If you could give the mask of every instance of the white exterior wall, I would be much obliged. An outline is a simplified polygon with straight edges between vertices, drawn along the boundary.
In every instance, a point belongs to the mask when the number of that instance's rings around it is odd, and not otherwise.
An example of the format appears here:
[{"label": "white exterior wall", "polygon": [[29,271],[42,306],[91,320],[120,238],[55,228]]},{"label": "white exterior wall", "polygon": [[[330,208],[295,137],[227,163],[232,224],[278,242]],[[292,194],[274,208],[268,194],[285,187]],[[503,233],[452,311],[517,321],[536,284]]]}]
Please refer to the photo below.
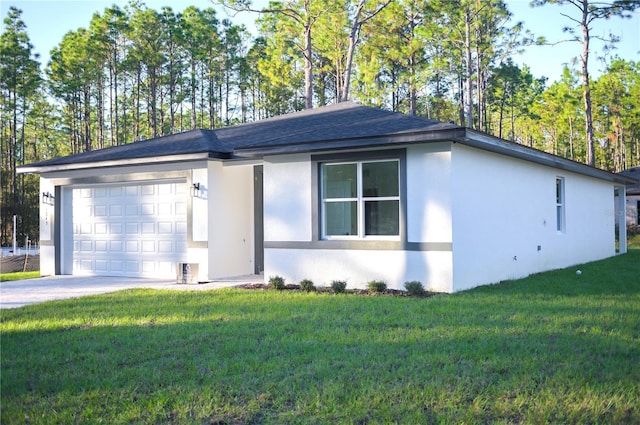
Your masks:
[{"label": "white exterior wall", "polygon": [[298,283],[303,279],[310,279],[318,286],[329,286],[332,280],[346,281],[349,288],[366,288],[367,282],[373,280],[384,280],[389,288],[404,290],[404,282],[416,280],[421,281],[427,290],[439,292],[450,292],[452,252],[433,251],[371,250],[289,249],[265,249],[265,281],[271,276],[278,275],[284,277],[287,283]]},{"label": "white exterior wall", "polygon": [[[419,280],[430,290],[450,293],[452,286],[452,254],[450,250],[409,250],[335,249],[302,247],[268,248],[269,243],[311,243],[313,235],[313,215],[319,213],[313,210],[313,196],[318,196],[311,184],[312,172],[311,158],[309,154],[297,154],[264,158],[264,216],[265,238],[265,280],[274,275],[283,276],[288,283],[297,283],[303,279],[311,279],[317,285],[329,285],[332,280],[345,280],[351,288],[364,288],[369,280],[385,280],[389,288],[404,289],[404,281]],[[451,224],[450,163],[449,143],[410,147],[407,151],[406,171],[407,175],[406,197],[407,201],[407,242],[451,244],[452,238]]]},{"label": "white exterior wall", "polygon": [[[73,273],[73,232],[72,205],[73,187],[86,187],[87,183],[78,183],[79,179],[97,179],[106,184],[112,185],[150,182],[166,173],[179,171],[187,183],[186,200],[189,206],[188,211],[189,230],[186,262],[199,264],[199,280],[204,281],[215,278],[234,276],[253,273],[253,190],[253,168],[249,166],[227,166],[220,162],[201,162],[153,165],[80,170],[44,174],[40,179],[41,189],[40,221],[41,255],[41,274],[52,275],[56,272],[54,237],[55,222],[58,221],[61,235],[58,239],[60,256],[60,273],[65,274]],[[43,205],[42,192],[54,193],[56,185],[60,187],[56,203],[62,212],[59,217],[54,217],[54,206]],[[191,197],[191,183],[201,183],[201,197]]]},{"label": "white exterior wall", "polygon": [[311,167],[309,154],[280,156],[264,158],[264,178],[263,182],[264,194],[264,241],[311,241],[312,235],[312,216]]},{"label": "white exterior wall", "polygon": [[55,275],[55,258],[54,237],[54,223],[55,217],[54,212],[55,208],[54,206],[44,202],[43,193],[48,193],[55,196],[55,187],[50,180],[40,177],[40,201],[39,205],[40,217],[39,223],[40,235],[40,271],[43,276]]},{"label": "white exterior wall", "polygon": [[[570,266],[615,255],[614,222],[614,187],[612,183],[539,165],[509,157],[455,144],[452,152],[453,210],[453,268],[454,292],[477,286],[526,276],[537,272]],[[565,232],[558,232],[556,226],[556,177],[563,177],[565,181]]]},{"label": "white exterior wall", "polygon": [[440,144],[421,145],[409,147],[407,151],[407,236],[409,242],[452,242],[451,201],[451,143],[438,143]]},{"label": "white exterior wall", "polygon": [[253,241],[254,229],[253,204],[253,166],[225,165],[221,162],[211,161],[208,166],[207,196],[208,202],[208,279],[254,274],[254,245]]}]

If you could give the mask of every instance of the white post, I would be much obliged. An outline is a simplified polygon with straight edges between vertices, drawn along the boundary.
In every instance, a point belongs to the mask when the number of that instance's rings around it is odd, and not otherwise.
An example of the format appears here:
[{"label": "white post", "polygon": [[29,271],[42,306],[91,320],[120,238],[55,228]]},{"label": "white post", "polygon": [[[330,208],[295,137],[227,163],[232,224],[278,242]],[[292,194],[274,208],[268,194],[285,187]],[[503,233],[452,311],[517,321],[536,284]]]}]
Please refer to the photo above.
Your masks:
[{"label": "white post", "polygon": [[627,238],[626,207],[626,186],[622,186],[618,188],[618,217],[617,217],[619,225],[618,226],[619,254],[623,254],[627,252]]},{"label": "white post", "polygon": [[12,245],[13,249],[13,255],[17,255],[17,251],[16,253],[17,247],[17,216],[15,215],[13,215],[13,241]]}]

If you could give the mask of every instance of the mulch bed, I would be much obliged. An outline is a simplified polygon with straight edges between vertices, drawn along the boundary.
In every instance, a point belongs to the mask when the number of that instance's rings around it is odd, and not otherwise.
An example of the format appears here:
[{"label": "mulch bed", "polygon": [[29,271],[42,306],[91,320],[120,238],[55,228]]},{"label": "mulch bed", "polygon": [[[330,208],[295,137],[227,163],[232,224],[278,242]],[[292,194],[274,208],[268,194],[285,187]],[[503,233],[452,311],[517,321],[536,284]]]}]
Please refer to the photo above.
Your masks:
[{"label": "mulch bed", "polygon": [[25,261],[25,255],[14,255],[12,256],[5,256],[1,257],[0,268],[0,273],[11,273],[27,271],[27,272],[40,270],[40,255],[29,255],[27,258],[27,265],[26,270],[24,269]]},{"label": "mulch bed", "polygon": [[[411,295],[406,291],[390,289],[386,289],[384,292],[378,293],[373,293],[365,289],[346,289],[343,293],[365,296],[385,296],[404,297],[427,298],[437,295],[437,293],[431,292],[426,292],[421,295]],[[251,290],[277,290],[272,288],[267,284],[253,283],[255,284],[244,284],[236,286],[237,288]],[[299,285],[288,284],[281,290],[286,291],[294,291],[303,292]],[[330,287],[316,287],[314,292],[323,293],[334,293]]]}]

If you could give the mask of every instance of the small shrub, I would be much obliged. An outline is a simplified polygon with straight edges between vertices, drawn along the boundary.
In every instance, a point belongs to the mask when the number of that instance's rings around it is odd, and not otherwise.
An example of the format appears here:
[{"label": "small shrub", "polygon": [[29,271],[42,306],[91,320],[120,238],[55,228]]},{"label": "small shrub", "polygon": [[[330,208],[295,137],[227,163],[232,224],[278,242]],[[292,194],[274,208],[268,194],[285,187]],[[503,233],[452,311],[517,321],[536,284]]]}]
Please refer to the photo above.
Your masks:
[{"label": "small shrub", "polygon": [[345,281],[339,281],[335,280],[331,282],[331,289],[332,289],[334,293],[342,293],[345,291],[347,284]]},{"label": "small shrub", "polygon": [[385,282],[383,281],[378,281],[374,280],[369,282],[368,282],[367,286],[369,291],[372,293],[382,293],[386,290],[387,286]]},{"label": "small shrub", "polygon": [[315,290],[316,289],[313,282],[311,280],[307,279],[302,279],[304,280],[300,281],[300,289],[307,292],[311,292]]},{"label": "small shrub", "polygon": [[419,281],[408,281],[404,283],[404,286],[407,292],[411,295],[423,295],[425,292],[424,288],[421,282]]},{"label": "small shrub", "polygon": [[285,288],[285,279],[280,276],[273,276],[269,278],[269,286],[274,289],[279,290],[281,290]]}]

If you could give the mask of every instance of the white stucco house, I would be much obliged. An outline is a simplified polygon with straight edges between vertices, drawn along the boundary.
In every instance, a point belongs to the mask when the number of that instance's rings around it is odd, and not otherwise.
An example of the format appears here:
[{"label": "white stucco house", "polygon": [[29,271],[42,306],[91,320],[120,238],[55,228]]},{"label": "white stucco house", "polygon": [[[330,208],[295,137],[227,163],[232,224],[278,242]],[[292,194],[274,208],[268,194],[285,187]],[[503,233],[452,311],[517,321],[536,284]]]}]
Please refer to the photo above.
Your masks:
[{"label": "white stucco house", "polygon": [[[369,280],[385,280],[390,288],[402,289],[405,281],[419,280],[431,291],[453,292],[543,271],[605,258],[616,254],[614,192],[634,180],[577,163],[466,128],[349,103],[342,103],[216,130],[197,130],[22,166],[21,172],[41,174],[41,274],[76,274],[149,277],[167,277],[179,274],[180,263],[190,263],[199,281],[264,272],[265,279],[278,274],[293,283],[306,278],[325,286],[333,280],[347,280],[349,287],[364,287]],[[620,252],[626,252],[626,235],[620,230]]]}]

